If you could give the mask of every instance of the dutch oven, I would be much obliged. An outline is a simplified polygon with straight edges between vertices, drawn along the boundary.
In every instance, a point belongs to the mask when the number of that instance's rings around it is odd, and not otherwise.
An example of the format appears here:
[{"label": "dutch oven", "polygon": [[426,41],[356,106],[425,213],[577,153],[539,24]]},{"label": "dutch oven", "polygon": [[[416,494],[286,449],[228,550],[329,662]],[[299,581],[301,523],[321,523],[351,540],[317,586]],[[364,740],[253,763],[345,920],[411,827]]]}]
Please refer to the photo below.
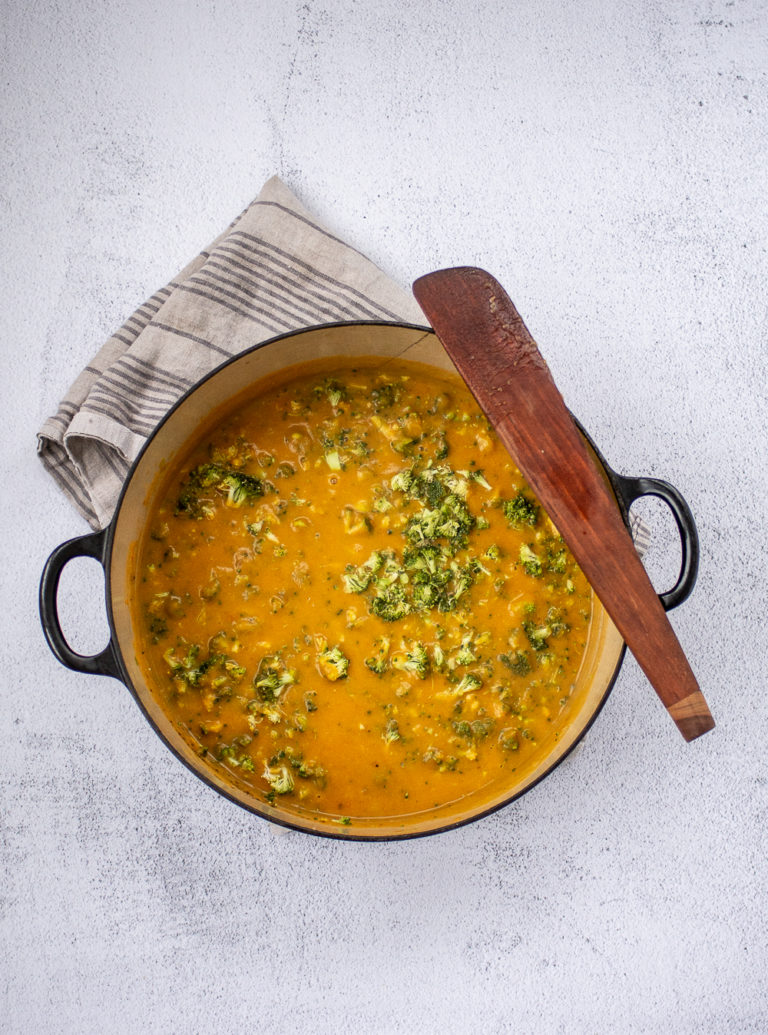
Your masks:
[{"label": "dutch oven", "polygon": [[[180,761],[216,791],[248,810],[278,824],[319,835],[354,840],[402,839],[440,832],[473,821],[511,803],[546,777],[578,744],[600,712],[618,676],[626,646],[595,595],[587,649],[579,675],[581,704],[559,741],[523,781],[496,788],[493,798],[472,796],[450,804],[426,819],[418,814],[356,822],[351,828],[302,814],[298,807],[263,801],[222,766],[201,758],[165,713],[138,660],[132,588],[135,579],[136,547],[142,536],[147,513],[147,503],[163,470],[184,454],[210,416],[266,376],[314,357],[372,357],[413,359],[447,371],[455,369],[430,328],[397,323],[362,322],[323,325],[279,336],[252,348],[221,365],[182,397],[156,428],[130,470],[110,524],[102,530],[64,542],[53,551],[46,563],[40,584],[40,613],[44,634],[53,653],[63,665],[77,672],[115,677],[128,688],[154,730]],[[79,655],[67,644],[57,614],[57,590],[62,569],[72,558],[93,557],[103,565],[110,639],[103,651],[91,656]],[[649,495],[661,498],[671,509],[680,534],[683,561],[675,586],[659,596],[666,611],[680,604],[690,595],[697,577],[698,539],[691,511],[680,493],[668,483],[651,477],[632,478],[615,474],[581,425],[576,421],[594,462],[609,486],[624,522],[629,525],[629,508],[636,499]]]}]

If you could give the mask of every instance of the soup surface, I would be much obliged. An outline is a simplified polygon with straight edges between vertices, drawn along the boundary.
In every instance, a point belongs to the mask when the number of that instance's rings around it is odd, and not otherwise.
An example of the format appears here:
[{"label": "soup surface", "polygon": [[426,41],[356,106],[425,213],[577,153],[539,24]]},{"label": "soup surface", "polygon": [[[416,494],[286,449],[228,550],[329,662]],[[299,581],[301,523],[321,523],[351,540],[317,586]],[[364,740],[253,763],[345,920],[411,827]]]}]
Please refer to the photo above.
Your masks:
[{"label": "soup surface", "polygon": [[254,395],[225,416],[166,478],[151,509],[137,561],[138,651],[164,710],[202,757],[264,802],[343,825],[445,810],[455,801],[519,783],[549,752],[576,710],[576,679],[585,648],[592,604],[590,585],[460,379],[420,364],[362,359],[354,365],[340,359],[254,387]]}]

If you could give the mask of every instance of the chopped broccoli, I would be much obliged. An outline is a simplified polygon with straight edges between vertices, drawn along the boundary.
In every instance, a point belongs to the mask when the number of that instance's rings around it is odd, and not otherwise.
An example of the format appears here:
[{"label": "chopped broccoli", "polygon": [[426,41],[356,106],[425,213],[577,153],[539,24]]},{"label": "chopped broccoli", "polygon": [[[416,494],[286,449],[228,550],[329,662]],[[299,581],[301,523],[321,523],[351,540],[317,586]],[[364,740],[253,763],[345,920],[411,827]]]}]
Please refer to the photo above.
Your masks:
[{"label": "chopped broccoli", "polygon": [[373,656],[365,659],[366,666],[372,671],[378,675],[384,674],[388,667],[388,655],[390,644],[388,637],[382,637],[375,642],[376,652]]},{"label": "chopped broccoli", "polygon": [[285,688],[297,682],[297,676],[295,671],[287,668],[279,658],[265,659],[260,664],[253,682],[260,701],[272,703],[276,702]]},{"label": "chopped broccoli", "polygon": [[474,742],[484,739],[490,734],[494,726],[494,720],[489,718],[487,719],[477,719],[472,721],[462,720],[456,720],[452,722],[452,726],[455,733],[459,736]]},{"label": "chopped broccoli", "polygon": [[365,563],[359,567],[349,566],[346,573],[342,576],[346,593],[361,593],[367,589],[373,577],[384,566],[384,558],[381,552],[375,550]]},{"label": "chopped broccoli", "polygon": [[402,666],[404,670],[415,674],[421,679],[426,678],[430,668],[429,658],[426,650],[423,644],[416,642],[410,651],[406,652],[406,659]]},{"label": "chopped broccoli", "polygon": [[524,621],[523,628],[528,639],[533,649],[538,652],[546,649],[548,639],[551,635],[552,631],[548,625],[536,626],[536,624],[530,621]]},{"label": "chopped broccoli", "polygon": [[468,473],[469,480],[476,482],[486,489],[491,491],[492,487],[487,481],[482,470],[475,470]]},{"label": "chopped broccoli", "polygon": [[394,719],[389,719],[382,735],[383,738],[386,743],[391,743],[400,739],[401,739],[398,722]]},{"label": "chopped broccoli", "polygon": [[519,742],[518,731],[512,728],[508,728],[501,731],[498,740],[499,744],[504,751],[515,751],[519,749]]},{"label": "chopped broccoli", "polygon": [[458,758],[452,755],[447,756],[437,748],[430,746],[422,757],[422,762],[427,763],[434,762],[440,772],[449,771],[453,771],[458,764]]},{"label": "chopped broccoli", "polygon": [[327,679],[334,682],[347,676],[349,665],[349,660],[343,653],[339,647],[337,646],[332,648],[326,647],[318,654],[318,667],[322,675]]},{"label": "chopped broccoli", "polygon": [[529,545],[523,544],[520,548],[519,556],[525,572],[534,577],[540,577],[542,574],[542,564],[540,559]]},{"label": "chopped broccoli", "polygon": [[412,469],[406,468],[395,475],[391,480],[390,485],[393,490],[402,492],[408,494],[415,481],[414,475]]},{"label": "chopped broccoli", "polygon": [[345,591],[348,593],[361,593],[365,591],[370,583],[372,576],[371,572],[367,572],[360,568],[353,568],[342,576]]},{"label": "chopped broccoli", "polygon": [[274,792],[281,795],[290,793],[294,788],[294,781],[289,769],[285,766],[281,766],[277,768],[272,768],[266,766],[262,777],[267,781]]},{"label": "chopped broccoli", "polygon": [[264,485],[261,480],[235,469],[225,467],[218,463],[206,463],[198,466],[191,471],[176,503],[176,515],[184,514],[191,518],[199,520],[214,515],[215,505],[209,490],[216,490],[226,492],[228,506],[240,506],[247,500],[264,495]]},{"label": "chopped broccoli", "polygon": [[472,649],[471,641],[464,640],[458,651],[454,656],[455,663],[458,665],[465,666],[469,665],[477,661],[477,658]]},{"label": "chopped broccoli", "polygon": [[401,393],[401,386],[388,382],[373,388],[371,392],[371,399],[376,412],[389,408],[397,402]]},{"label": "chopped broccoli", "polygon": [[377,595],[370,601],[370,609],[373,614],[389,622],[396,621],[411,613],[412,607],[405,594],[403,587],[398,584],[385,586],[377,590]]},{"label": "chopped broccoli", "polygon": [[247,501],[264,495],[264,485],[260,479],[240,472],[230,472],[220,481],[218,488],[227,491],[227,505],[234,507],[241,506]]},{"label": "chopped broccoli", "polygon": [[482,685],[482,679],[471,673],[466,673],[458,684],[454,688],[452,693],[457,696],[472,692],[479,689]]},{"label": "chopped broccoli", "polygon": [[514,527],[525,525],[534,526],[538,519],[539,507],[520,490],[513,500],[507,500],[502,503],[502,508],[505,516],[510,525]]},{"label": "chopped broccoli", "polygon": [[531,664],[527,653],[523,651],[518,651],[513,654],[500,654],[498,658],[514,675],[521,676],[527,675],[531,670]]},{"label": "chopped broccoli", "polygon": [[551,538],[546,541],[546,569],[551,572],[558,574],[564,574],[567,566],[567,551],[565,546],[561,537],[558,539]]},{"label": "chopped broccoli", "polygon": [[563,619],[563,614],[561,610],[554,607],[549,607],[547,614],[547,623],[551,631],[551,635],[558,636],[563,634],[569,631],[570,627]]},{"label": "chopped broccoli", "polygon": [[313,391],[315,396],[319,398],[324,394],[334,409],[338,407],[340,403],[348,398],[347,390],[343,384],[332,378],[327,378],[320,384],[316,385]]},{"label": "chopped broccoli", "polygon": [[446,496],[439,508],[426,508],[411,518],[405,529],[405,535],[413,545],[417,545],[438,538],[446,538],[455,550],[466,545],[467,536],[474,526],[474,520],[463,499],[455,494]]}]

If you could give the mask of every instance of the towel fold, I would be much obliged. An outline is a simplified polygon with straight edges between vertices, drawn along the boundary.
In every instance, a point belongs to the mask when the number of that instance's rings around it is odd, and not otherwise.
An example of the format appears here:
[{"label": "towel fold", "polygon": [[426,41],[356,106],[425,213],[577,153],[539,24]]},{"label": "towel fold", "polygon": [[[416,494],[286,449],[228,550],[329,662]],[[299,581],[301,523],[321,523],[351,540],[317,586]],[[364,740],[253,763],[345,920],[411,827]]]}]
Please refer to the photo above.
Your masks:
[{"label": "towel fold", "polygon": [[271,178],[251,205],[204,251],[142,305],[114,333],[69,389],[56,414],[47,420],[38,434],[38,455],[74,505],[95,530],[109,523],[129,468],[157,424],[179,397],[223,361],[258,343],[299,328],[335,321],[384,320],[425,323],[424,316],[415,300],[359,252],[332,234],[316,221],[277,177]]}]

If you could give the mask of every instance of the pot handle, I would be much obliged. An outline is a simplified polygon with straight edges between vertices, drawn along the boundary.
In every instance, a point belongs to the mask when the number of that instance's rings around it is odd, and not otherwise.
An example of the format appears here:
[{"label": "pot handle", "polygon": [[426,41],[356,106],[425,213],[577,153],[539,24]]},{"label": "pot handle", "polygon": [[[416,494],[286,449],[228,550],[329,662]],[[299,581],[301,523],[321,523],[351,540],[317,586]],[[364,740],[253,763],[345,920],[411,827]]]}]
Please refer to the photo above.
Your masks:
[{"label": "pot handle", "polygon": [[61,573],[65,565],[74,558],[82,556],[95,558],[104,568],[105,560],[106,528],[100,531],[66,541],[53,550],[44,567],[39,589],[39,610],[43,632],[51,650],[60,663],[77,672],[112,676],[122,680],[115,647],[112,638],[104,650],[97,654],[89,656],[79,654],[70,647],[65,638],[59,620],[57,602],[57,594]]},{"label": "pot handle", "polygon": [[641,477],[635,478],[619,475],[612,471],[615,487],[627,511],[636,500],[644,496],[654,496],[664,501],[670,509],[676,522],[680,538],[682,555],[680,573],[674,586],[668,592],[658,594],[664,610],[668,611],[684,602],[692,592],[697,578],[699,559],[699,542],[696,524],[689,506],[679,491],[667,481],[649,477]]}]

